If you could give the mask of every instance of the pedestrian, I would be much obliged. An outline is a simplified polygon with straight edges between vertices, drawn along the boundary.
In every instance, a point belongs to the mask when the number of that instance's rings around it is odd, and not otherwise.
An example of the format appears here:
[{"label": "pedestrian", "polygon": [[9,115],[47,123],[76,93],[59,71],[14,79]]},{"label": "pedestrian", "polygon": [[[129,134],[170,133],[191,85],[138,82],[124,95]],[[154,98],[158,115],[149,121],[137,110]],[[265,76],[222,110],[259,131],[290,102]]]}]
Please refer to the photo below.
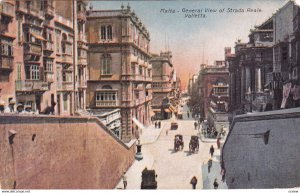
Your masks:
[{"label": "pedestrian", "polygon": [[187,112],[187,116],[189,119],[189,112]]},{"label": "pedestrian", "polygon": [[197,178],[195,176],[191,179],[190,184],[192,184],[193,189],[196,189],[197,182]]},{"label": "pedestrian", "polygon": [[168,128],[166,131],[166,135],[168,135]]},{"label": "pedestrian", "polygon": [[224,184],[225,180],[225,169],[224,168],[220,170],[222,171],[220,173],[222,177],[222,181]]},{"label": "pedestrian", "polygon": [[194,122],[195,131],[197,128],[197,122]]},{"label": "pedestrian", "polygon": [[161,128],[161,122],[159,120],[158,124],[158,128]]},{"label": "pedestrian", "polygon": [[209,158],[208,163],[208,173],[210,173],[210,170],[212,166],[212,160],[213,159]]},{"label": "pedestrian", "polygon": [[212,158],[214,153],[214,148],[212,144],[210,150],[211,151],[209,151],[211,155]]},{"label": "pedestrian", "polygon": [[124,189],[126,189],[127,185],[127,178],[125,170],[124,173],[122,177],[123,181]]},{"label": "pedestrian", "polygon": [[218,137],[217,142],[217,146],[219,150],[220,148],[220,139],[222,138]]},{"label": "pedestrian", "polygon": [[155,128],[157,128],[157,122],[155,120]]},{"label": "pedestrian", "polygon": [[213,185],[215,190],[216,188],[217,190],[219,183],[218,185],[217,179],[215,179]]}]

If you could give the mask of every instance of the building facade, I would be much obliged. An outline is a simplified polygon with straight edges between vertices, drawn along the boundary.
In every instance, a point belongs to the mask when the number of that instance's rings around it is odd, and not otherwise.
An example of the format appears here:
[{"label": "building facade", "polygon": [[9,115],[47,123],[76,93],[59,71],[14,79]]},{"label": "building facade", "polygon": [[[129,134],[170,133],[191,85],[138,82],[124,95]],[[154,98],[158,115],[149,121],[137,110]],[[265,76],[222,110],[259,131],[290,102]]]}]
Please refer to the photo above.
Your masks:
[{"label": "building facade", "polygon": [[171,117],[172,113],[177,113],[177,108],[174,100],[176,100],[177,96],[175,93],[177,93],[176,76],[172,62],[172,54],[169,50],[168,52],[161,52],[160,55],[153,55],[150,62],[152,65],[153,70],[152,81],[153,95],[152,106],[152,110],[154,113],[154,119],[166,119]]},{"label": "building facade", "polygon": [[99,11],[95,10],[89,10],[87,18],[86,33],[87,33],[89,53],[88,51],[89,75],[87,98],[87,107],[91,109],[121,109],[121,137],[123,141],[128,141],[137,136],[139,123],[148,126],[150,123],[150,105],[152,98],[152,90],[151,86],[152,78],[152,67],[149,63],[150,55],[149,51],[150,47],[150,37],[147,30],[140,20],[128,5],[126,8],[122,6],[120,10]]},{"label": "building facade", "polygon": [[251,30],[249,36],[249,42],[245,43],[237,42],[235,48],[235,54],[228,53],[226,60],[229,65],[230,75],[230,111],[234,113],[242,113],[256,111],[264,111],[295,107],[299,106],[299,97],[300,89],[298,89],[299,82],[298,73],[298,35],[299,5],[294,1],[290,1],[278,10],[268,19],[260,25]]},{"label": "building facade", "polygon": [[[228,100],[229,96],[228,92],[229,80],[229,74],[228,67],[225,63],[225,61],[220,61],[215,63],[215,65],[207,66],[203,67],[200,71],[198,78],[198,91],[200,98],[199,104],[200,112],[200,116],[205,119],[209,118],[208,117],[209,108],[212,106],[219,111],[227,112]],[[219,107],[214,107],[217,105]]]},{"label": "building facade", "polygon": [[[50,0],[42,1],[35,0],[27,1],[21,1],[12,0],[2,2],[1,15],[6,15],[5,17],[1,17],[3,30],[1,30],[1,56],[4,66],[12,66],[1,71],[0,98],[4,102],[6,107],[10,106],[12,111],[18,107],[18,111],[26,110],[49,114],[50,112],[62,115],[73,115],[80,108],[85,109],[85,104],[79,105],[75,99],[79,95],[84,97],[85,94],[78,94],[87,88],[81,86],[80,82],[86,85],[82,80],[80,75],[86,76],[81,72],[77,60],[77,52],[79,52],[77,45],[77,40],[82,42],[79,36],[80,26],[84,25],[85,19],[85,8],[87,4],[87,0],[61,1],[54,1]],[[65,7],[71,8],[66,10]]]}]

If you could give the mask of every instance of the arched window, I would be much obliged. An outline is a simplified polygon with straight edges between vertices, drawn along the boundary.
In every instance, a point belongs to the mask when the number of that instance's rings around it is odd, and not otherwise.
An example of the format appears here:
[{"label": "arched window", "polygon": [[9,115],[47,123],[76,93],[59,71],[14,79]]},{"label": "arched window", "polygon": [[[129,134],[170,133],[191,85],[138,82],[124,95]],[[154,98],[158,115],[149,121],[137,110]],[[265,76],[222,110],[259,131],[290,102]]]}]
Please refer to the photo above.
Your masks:
[{"label": "arched window", "polygon": [[111,59],[110,55],[103,55],[101,58],[101,74],[104,75],[110,75],[111,73]]}]

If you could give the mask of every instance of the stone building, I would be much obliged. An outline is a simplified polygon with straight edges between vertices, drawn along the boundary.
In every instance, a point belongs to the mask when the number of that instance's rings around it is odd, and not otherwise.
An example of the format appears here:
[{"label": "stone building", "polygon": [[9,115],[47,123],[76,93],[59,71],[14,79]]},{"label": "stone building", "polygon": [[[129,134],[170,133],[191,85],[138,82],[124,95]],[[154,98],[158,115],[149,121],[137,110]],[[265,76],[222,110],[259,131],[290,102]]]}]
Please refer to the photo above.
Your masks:
[{"label": "stone building", "polygon": [[89,71],[89,75],[87,97],[87,107],[91,109],[121,109],[121,137],[124,142],[134,138],[137,134],[139,123],[148,126],[150,123],[150,105],[152,98],[151,81],[152,83],[152,67],[149,63],[150,55],[149,51],[150,47],[149,45],[150,41],[149,32],[129,6],[125,8],[123,7],[119,10],[111,10],[105,11],[89,10],[87,18],[86,32],[87,34],[89,51],[88,55]]},{"label": "stone building", "polygon": [[229,74],[228,67],[225,63],[225,61],[217,62],[213,65],[209,66],[209,65],[203,67],[200,71],[198,78],[198,95],[200,99],[199,103],[200,107],[200,116],[205,119],[209,118],[208,117],[208,112],[210,107],[214,104],[218,104],[218,108],[215,108],[220,111],[227,112],[228,101],[229,95],[228,96]]},{"label": "stone building", "polygon": [[235,54],[231,54],[230,48],[226,48],[225,54],[226,60],[229,66],[230,76],[230,111],[245,111],[252,112],[252,110],[259,111],[265,108],[267,103],[272,103],[271,96],[272,71],[273,69],[272,64],[273,56],[272,52],[273,40],[273,26],[272,19],[270,18],[262,24],[251,31],[248,43],[241,43],[240,41],[236,42],[235,50]]},{"label": "stone building", "polygon": [[152,109],[155,114],[153,119],[166,119],[171,117],[172,113],[177,113],[176,107],[171,103],[175,100],[176,80],[176,76],[172,62],[172,54],[169,50],[168,52],[161,52],[160,55],[153,55],[150,62],[152,65],[153,71],[152,80],[153,96],[152,105]]},{"label": "stone building", "polygon": [[[1,57],[8,69],[1,70],[4,76],[1,76],[0,90],[1,88],[0,99],[7,105],[16,103],[15,108],[18,106],[20,111],[23,109],[47,113],[53,108],[56,114],[71,115],[80,108],[85,109],[84,98],[86,86],[85,70],[86,62],[86,51],[85,41],[82,36],[85,20],[85,8],[87,4],[87,0],[63,1],[55,1],[49,0],[41,1],[37,0],[25,1],[10,0],[2,3],[1,15],[6,15],[1,17],[3,30],[1,34],[2,53]],[[81,58],[84,62],[78,63],[77,56],[79,51],[83,54]],[[80,46],[77,48],[77,39]],[[78,101],[74,99],[78,97]],[[69,7],[69,9],[64,8]]]},{"label": "stone building", "polygon": [[235,48],[235,54],[230,53],[226,59],[229,65],[230,75],[230,111],[239,113],[267,110],[274,110],[282,108],[287,108],[299,106],[298,95],[299,91],[298,84],[297,46],[298,38],[297,34],[299,7],[295,1],[288,1],[283,7],[278,10],[268,19],[259,26],[250,31],[249,42],[245,43],[237,42]]}]

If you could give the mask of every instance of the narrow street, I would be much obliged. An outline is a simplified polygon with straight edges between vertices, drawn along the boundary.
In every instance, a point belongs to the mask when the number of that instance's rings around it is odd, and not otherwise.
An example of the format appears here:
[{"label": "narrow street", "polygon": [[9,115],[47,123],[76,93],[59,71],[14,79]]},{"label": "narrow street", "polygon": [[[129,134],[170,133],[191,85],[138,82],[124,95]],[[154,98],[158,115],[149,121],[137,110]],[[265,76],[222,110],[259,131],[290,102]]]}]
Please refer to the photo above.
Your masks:
[{"label": "narrow street", "polygon": [[[158,189],[190,189],[193,187],[190,183],[191,178],[195,175],[198,180],[197,189],[213,189],[213,182],[216,177],[218,180],[220,190],[226,188],[226,184],[221,181],[220,168],[220,152],[217,148],[215,143],[203,143],[200,139],[199,151],[194,153],[189,153],[189,142],[192,135],[197,135],[199,131],[194,129],[194,119],[190,116],[188,119],[187,114],[188,108],[185,104],[182,108],[183,116],[183,120],[176,120],[174,116],[171,119],[162,121],[162,128],[156,141],[154,139],[153,143],[144,143],[143,139],[155,138],[155,134],[157,135],[157,129],[152,128],[153,132],[153,136],[148,130],[147,134],[143,132],[143,138],[141,139],[142,147],[142,151],[144,159],[140,161],[136,161],[126,174],[128,179],[128,189],[140,189],[141,177],[141,173],[144,168],[153,169],[157,172],[157,177]],[[183,135],[184,147],[182,151],[174,152],[174,138],[177,133]],[[213,157],[213,165],[210,173],[208,175],[207,162],[210,156],[209,149],[212,144],[215,149],[215,153]],[[171,122],[175,121],[178,123],[178,130],[170,130]],[[123,188],[122,180],[116,188]],[[166,132],[168,129],[168,135]]]}]

